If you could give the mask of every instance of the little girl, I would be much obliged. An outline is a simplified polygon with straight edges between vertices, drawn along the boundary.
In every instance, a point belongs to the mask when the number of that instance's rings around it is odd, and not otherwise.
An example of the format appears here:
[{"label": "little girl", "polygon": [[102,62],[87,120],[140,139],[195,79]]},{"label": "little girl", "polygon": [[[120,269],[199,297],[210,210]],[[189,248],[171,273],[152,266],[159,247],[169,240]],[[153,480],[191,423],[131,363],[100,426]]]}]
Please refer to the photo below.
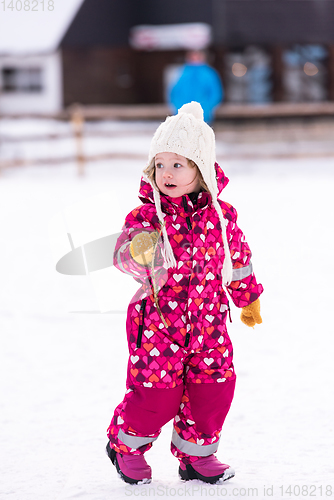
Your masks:
[{"label": "little girl", "polygon": [[129,352],[126,396],[116,409],[108,430],[107,454],[123,480],[132,484],[151,482],[151,470],[143,455],[158,437],[162,426],[174,418],[171,451],[179,461],[179,475],[184,480],[198,479],[213,484],[234,477],[233,469],[219,461],[214,454],[218,449],[221,429],[232,402],[236,378],[232,360],[232,345],[226,329],[226,321],[229,311],[226,289],[236,306],[242,308],[241,320],[250,327],[261,322],[259,296],[263,290],[253,274],[250,249],[236,223],[237,213],[233,207],[217,198],[228,181],[219,165],[215,162],[215,139],[213,129],[203,121],[203,110],[197,102],[183,105],[176,116],[169,117],[158,128],[152,140],[149,156],[149,163],[141,183],[140,198],[143,203],[128,215],[115,249],[114,264],[122,271],[133,276],[143,284],[129,305],[126,324]]}]

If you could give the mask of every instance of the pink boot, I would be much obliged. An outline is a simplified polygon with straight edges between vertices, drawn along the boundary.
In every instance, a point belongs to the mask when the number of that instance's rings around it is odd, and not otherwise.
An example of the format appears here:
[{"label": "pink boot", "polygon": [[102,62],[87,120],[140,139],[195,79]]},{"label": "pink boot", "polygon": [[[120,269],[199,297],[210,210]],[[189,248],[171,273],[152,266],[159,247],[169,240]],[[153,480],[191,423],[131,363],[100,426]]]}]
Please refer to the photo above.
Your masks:
[{"label": "pink boot", "polygon": [[110,447],[110,443],[108,442],[106,449],[107,454],[110,459],[117,470],[122,480],[127,483],[132,484],[145,484],[151,482],[152,474],[151,467],[147,463],[143,455],[132,455],[122,454],[118,453]]},{"label": "pink boot", "polygon": [[204,482],[213,484],[222,482],[234,477],[235,473],[233,469],[228,465],[222,464],[213,454],[206,457],[202,457],[190,464],[185,465],[180,461],[179,474],[182,480],[187,480],[198,479]]}]

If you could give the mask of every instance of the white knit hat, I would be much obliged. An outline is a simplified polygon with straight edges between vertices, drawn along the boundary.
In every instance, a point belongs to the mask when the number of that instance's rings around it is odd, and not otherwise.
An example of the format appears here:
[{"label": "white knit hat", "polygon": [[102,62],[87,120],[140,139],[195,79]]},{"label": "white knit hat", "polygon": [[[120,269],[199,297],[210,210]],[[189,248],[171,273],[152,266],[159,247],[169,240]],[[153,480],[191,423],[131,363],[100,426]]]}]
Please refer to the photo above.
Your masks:
[{"label": "white knit hat", "polygon": [[[149,165],[158,153],[169,152],[175,153],[185,157],[195,162],[198,167],[209,190],[212,197],[212,202],[218,214],[221,223],[225,257],[223,265],[223,284],[228,285],[232,279],[232,263],[226,233],[226,227],[229,221],[224,218],[220,205],[217,199],[218,194],[218,190],[215,167],[216,156],[215,151],[215,138],[213,130],[204,120],[204,114],[201,105],[197,102],[192,102],[184,105],[179,109],[177,115],[167,117],[165,121],[159,126],[154,135],[151,144],[149,154]],[[176,262],[168,238],[165,226],[163,230],[165,249],[165,258],[167,267],[176,267]],[[160,194],[155,185],[152,185],[157,213],[160,221],[163,221],[164,215],[161,208]]]}]

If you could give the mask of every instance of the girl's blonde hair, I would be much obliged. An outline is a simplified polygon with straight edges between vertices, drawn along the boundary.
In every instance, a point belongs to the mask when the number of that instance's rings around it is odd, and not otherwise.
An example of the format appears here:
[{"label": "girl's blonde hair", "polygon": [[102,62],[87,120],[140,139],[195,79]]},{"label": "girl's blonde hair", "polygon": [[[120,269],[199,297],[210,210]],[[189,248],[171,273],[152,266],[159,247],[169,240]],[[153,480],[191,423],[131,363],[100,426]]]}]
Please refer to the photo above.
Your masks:
[{"label": "girl's blonde hair", "polygon": [[[153,158],[152,162],[145,168],[143,172],[156,189],[158,190],[155,177],[155,159]],[[197,174],[196,172],[196,177],[199,179],[200,187],[202,191],[210,192],[203,178],[202,174],[197,165],[194,161],[187,158],[188,163],[192,168],[196,168]]]}]

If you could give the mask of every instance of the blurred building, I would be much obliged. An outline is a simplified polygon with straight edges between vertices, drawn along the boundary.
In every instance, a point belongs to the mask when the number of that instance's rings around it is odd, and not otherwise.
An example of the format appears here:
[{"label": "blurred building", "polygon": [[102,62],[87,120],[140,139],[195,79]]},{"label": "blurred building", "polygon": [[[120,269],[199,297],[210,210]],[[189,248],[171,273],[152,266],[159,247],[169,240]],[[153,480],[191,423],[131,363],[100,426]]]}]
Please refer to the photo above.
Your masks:
[{"label": "blurred building", "polygon": [[62,66],[60,52],[56,51],[47,54],[33,53],[29,54],[25,53],[21,54],[8,54],[0,55],[0,113],[33,113],[50,114],[58,112],[63,107],[62,82]]},{"label": "blurred building", "polygon": [[23,5],[23,2],[2,2],[0,13],[0,113],[37,113],[50,114],[58,112],[64,106],[63,83],[63,72],[62,51],[60,45],[63,37],[84,0],[61,0],[50,5],[50,10],[48,10],[50,2],[29,2]]},{"label": "blurred building", "polygon": [[[63,21],[63,30],[54,48],[53,55],[57,54],[61,67],[58,88],[58,100],[64,108],[74,102],[86,104],[110,104],[159,103],[165,101],[166,88],[173,72],[184,60],[187,44],[198,42],[197,35],[186,36],[183,43],[180,36],[174,36],[174,45],[165,28],[174,26],[178,35],[181,25],[210,27],[210,39],[201,43],[208,48],[208,62],[218,70],[224,83],[227,102],[242,103],[264,103],[274,101],[285,101],[296,102],[334,100],[334,2],[329,0],[136,0],[67,0],[77,2],[76,10]],[[4,66],[0,48],[0,65],[2,97],[14,92],[12,82],[26,78],[31,81],[35,98],[42,90],[38,81],[43,64],[32,64],[29,76],[20,76],[20,67],[11,62]]]}]

